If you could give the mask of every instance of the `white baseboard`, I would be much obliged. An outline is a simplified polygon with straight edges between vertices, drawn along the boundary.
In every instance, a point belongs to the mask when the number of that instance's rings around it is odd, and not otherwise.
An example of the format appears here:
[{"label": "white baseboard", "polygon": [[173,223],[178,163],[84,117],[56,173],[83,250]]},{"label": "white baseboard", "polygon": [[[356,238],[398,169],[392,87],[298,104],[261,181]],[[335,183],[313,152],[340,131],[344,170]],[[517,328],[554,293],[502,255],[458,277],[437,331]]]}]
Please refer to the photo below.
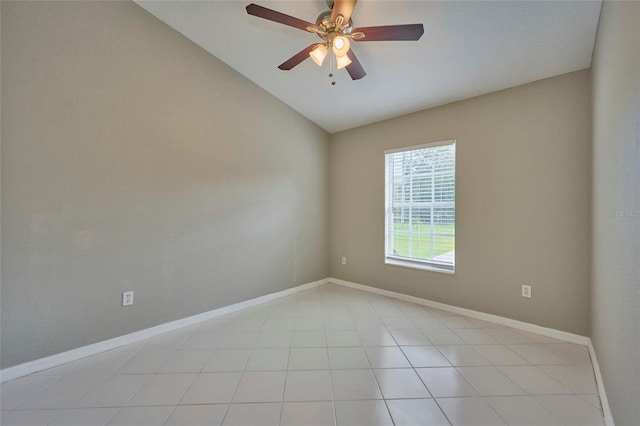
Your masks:
[{"label": "white baseboard", "polygon": [[512,319],[446,304],[391,291],[334,278],[329,278],[328,282],[352,288],[377,294],[413,303],[481,320],[501,325],[546,336],[559,340],[586,346],[590,341],[589,337],[579,335]]},{"label": "white baseboard", "polygon": [[603,413],[606,426],[615,426],[611,410],[606,393],[603,380],[596,354],[591,339],[589,339],[588,348],[591,359],[597,386],[598,391],[601,403]]},{"label": "white baseboard", "polygon": [[328,278],[304,284],[278,292],[223,307],[142,330],[107,340],[81,347],[0,370],[0,383],[29,375],[47,369],[136,342],[167,332],[172,331],[231,313],[319,286],[328,283]]}]

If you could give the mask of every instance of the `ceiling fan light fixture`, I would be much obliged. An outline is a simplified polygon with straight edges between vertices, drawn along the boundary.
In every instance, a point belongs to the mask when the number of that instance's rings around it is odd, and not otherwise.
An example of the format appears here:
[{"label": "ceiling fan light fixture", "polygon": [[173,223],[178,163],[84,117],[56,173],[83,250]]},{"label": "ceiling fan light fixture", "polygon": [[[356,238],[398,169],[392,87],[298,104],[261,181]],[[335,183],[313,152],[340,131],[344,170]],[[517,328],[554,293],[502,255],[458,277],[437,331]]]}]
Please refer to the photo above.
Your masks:
[{"label": "ceiling fan light fixture", "polygon": [[342,55],[344,56],[336,56],[336,67],[337,69],[341,69],[347,66],[352,63],[352,60],[346,55]]},{"label": "ceiling fan light fixture", "polygon": [[348,38],[343,36],[336,36],[333,40],[333,51],[337,57],[345,56],[348,52],[350,48],[350,43]]},{"label": "ceiling fan light fixture", "polygon": [[327,47],[322,44],[318,44],[314,49],[309,52],[309,55],[314,62],[319,66],[321,66],[327,54]]}]

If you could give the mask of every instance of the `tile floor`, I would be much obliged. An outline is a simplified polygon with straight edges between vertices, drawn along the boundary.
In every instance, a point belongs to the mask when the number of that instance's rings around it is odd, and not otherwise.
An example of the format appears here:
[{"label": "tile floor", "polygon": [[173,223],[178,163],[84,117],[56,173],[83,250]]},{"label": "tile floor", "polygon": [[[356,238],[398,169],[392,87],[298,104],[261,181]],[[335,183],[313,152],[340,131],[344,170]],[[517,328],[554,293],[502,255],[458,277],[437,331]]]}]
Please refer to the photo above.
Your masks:
[{"label": "tile floor", "polygon": [[603,418],[589,354],[584,347],[344,287],[328,284],[314,289],[38,373],[1,385],[2,425],[183,425],[504,425],[603,425]]}]

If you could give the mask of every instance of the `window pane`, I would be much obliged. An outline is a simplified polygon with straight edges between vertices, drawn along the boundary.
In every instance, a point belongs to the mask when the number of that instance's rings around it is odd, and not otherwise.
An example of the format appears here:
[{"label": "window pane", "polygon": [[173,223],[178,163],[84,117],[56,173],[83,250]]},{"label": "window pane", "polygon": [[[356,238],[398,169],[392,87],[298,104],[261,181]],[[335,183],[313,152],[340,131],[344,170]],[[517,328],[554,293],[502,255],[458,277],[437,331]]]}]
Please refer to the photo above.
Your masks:
[{"label": "window pane", "polygon": [[386,154],[386,179],[387,221],[386,246],[387,256],[403,258],[453,266],[455,262],[455,143],[451,143]]}]

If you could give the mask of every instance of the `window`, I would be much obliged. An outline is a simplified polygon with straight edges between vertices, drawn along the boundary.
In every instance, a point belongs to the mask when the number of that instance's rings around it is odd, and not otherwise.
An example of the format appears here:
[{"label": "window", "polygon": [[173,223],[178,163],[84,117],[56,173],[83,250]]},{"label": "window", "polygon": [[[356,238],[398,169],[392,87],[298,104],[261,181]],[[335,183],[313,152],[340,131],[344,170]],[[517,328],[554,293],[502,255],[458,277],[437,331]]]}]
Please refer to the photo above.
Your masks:
[{"label": "window", "polygon": [[385,156],[385,204],[385,263],[453,273],[455,266],[455,140],[386,151]]}]

